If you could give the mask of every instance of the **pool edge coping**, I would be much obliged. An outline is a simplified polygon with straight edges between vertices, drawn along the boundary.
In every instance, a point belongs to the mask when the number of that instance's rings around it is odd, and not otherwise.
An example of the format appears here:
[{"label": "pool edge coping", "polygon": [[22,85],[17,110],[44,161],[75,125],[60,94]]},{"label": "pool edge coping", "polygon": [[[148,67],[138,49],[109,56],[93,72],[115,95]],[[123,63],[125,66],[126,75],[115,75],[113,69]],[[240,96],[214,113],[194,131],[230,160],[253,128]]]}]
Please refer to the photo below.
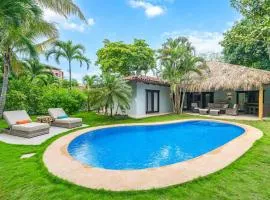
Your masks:
[{"label": "pool edge coping", "polygon": [[[164,122],[144,123],[136,123],[108,125],[87,128],[73,132],[58,139],[48,146],[43,155],[43,161],[49,172],[58,177],[74,184],[84,187],[94,189],[103,189],[113,191],[145,190],[165,187],[185,183],[200,177],[206,176],[222,169],[229,165],[240,157],[252,147],[254,142],[261,138],[263,135],[262,131],[258,129],[248,125],[220,120],[210,119],[195,119],[176,120]],[[219,122],[238,126],[244,129],[244,133],[225,144],[207,153],[192,159],[169,165],[156,168],[152,168],[133,170],[111,170],[92,167],[81,163],[71,156],[68,152],[67,148],[70,142],[77,137],[90,131],[111,127],[155,125],[169,124],[186,122],[194,120]]]}]

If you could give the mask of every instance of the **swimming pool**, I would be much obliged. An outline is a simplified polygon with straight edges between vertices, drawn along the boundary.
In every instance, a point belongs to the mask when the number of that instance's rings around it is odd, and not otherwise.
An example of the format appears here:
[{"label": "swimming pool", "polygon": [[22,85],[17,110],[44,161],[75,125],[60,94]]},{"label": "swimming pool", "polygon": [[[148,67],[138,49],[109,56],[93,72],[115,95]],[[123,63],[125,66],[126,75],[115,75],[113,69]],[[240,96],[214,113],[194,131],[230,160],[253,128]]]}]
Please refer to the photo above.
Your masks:
[{"label": "swimming pool", "polygon": [[91,131],[81,135],[72,140],[67,149],[70,155],[77,160],[92,167],[115,170],[134,170],[150,168],[156,168],[173,164],[195,158],[213,150],[227,143],[245,132],[243,128],[232,124],[210,121],[193,120],[185,122],[177,123],[154,125],[132,126],[125,126],[105,128]]}]

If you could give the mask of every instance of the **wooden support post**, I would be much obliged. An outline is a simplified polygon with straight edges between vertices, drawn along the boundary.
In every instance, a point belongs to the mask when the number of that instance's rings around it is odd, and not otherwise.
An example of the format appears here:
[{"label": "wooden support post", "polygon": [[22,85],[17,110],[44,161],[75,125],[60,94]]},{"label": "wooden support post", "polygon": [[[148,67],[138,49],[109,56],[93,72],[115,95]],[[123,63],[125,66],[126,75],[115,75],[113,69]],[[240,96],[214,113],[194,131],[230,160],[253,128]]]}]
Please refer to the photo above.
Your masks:
[{"label": "wooden support post", "polygon": [[264,109],[264,104],[263,106],[264,102],[263,104],[264,94],[264,89],[262,84],[259,89],[259,110],[258,115],[260,116],[258,116],[260,120],[262,120],[264,115],[263,111]]}]

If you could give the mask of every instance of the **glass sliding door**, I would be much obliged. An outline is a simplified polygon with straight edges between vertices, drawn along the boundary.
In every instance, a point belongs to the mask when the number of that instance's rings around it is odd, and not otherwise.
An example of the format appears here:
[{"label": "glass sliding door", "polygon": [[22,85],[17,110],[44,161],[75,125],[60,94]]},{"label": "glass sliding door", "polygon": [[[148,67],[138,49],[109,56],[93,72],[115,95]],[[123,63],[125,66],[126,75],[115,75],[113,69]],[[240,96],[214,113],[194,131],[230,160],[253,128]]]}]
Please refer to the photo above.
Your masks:
[{"label": "glass sliding door", "polygon": [[159,112],[159,101],[160,103],[159,95],[159,91],[157,90],[146,90],[146,113],[152,113]]}]

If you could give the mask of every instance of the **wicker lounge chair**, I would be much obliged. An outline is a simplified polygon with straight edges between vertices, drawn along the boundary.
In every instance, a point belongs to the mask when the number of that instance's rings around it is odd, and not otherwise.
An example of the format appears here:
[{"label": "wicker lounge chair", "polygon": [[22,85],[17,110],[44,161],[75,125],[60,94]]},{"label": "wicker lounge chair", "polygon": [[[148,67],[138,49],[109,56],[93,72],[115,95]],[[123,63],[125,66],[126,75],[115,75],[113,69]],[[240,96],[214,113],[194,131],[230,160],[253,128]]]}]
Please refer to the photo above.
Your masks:
[{"label": "wicker lounge chair", "polygon": [[191,103],[191,108],[192,112],[197,113],[198,113],[200,108],[199,109],[198,103]]},{"label": "wicker lounge chair", "polygon": [[228,115],[237,116],[238,114],[238,105],[236,104],[234,104],[233,108],[227,108],[226,111],[227,116]]},{"label": "wicker lounge chair", "polygon": [[56,126],[66,128],[73,128],[82,126],[82,119],[80,118],[74,118],[68,117],[64,110],[61,108],[49,108],[48,111],[50,115],[53,119],[52,126]]},{"label": "wicker lounge chair", "polygon": [[26,111],[22,110],[18,111],[7,111],[3,113],[3,116],[9,126],[9,128],[7,132],[13,135],[28,138],[30,138],[42,135],[50,133],[49,132],[49,128],[50,128],[49,124],[43,123],[32,122],[31,118],[29,116]]}]

